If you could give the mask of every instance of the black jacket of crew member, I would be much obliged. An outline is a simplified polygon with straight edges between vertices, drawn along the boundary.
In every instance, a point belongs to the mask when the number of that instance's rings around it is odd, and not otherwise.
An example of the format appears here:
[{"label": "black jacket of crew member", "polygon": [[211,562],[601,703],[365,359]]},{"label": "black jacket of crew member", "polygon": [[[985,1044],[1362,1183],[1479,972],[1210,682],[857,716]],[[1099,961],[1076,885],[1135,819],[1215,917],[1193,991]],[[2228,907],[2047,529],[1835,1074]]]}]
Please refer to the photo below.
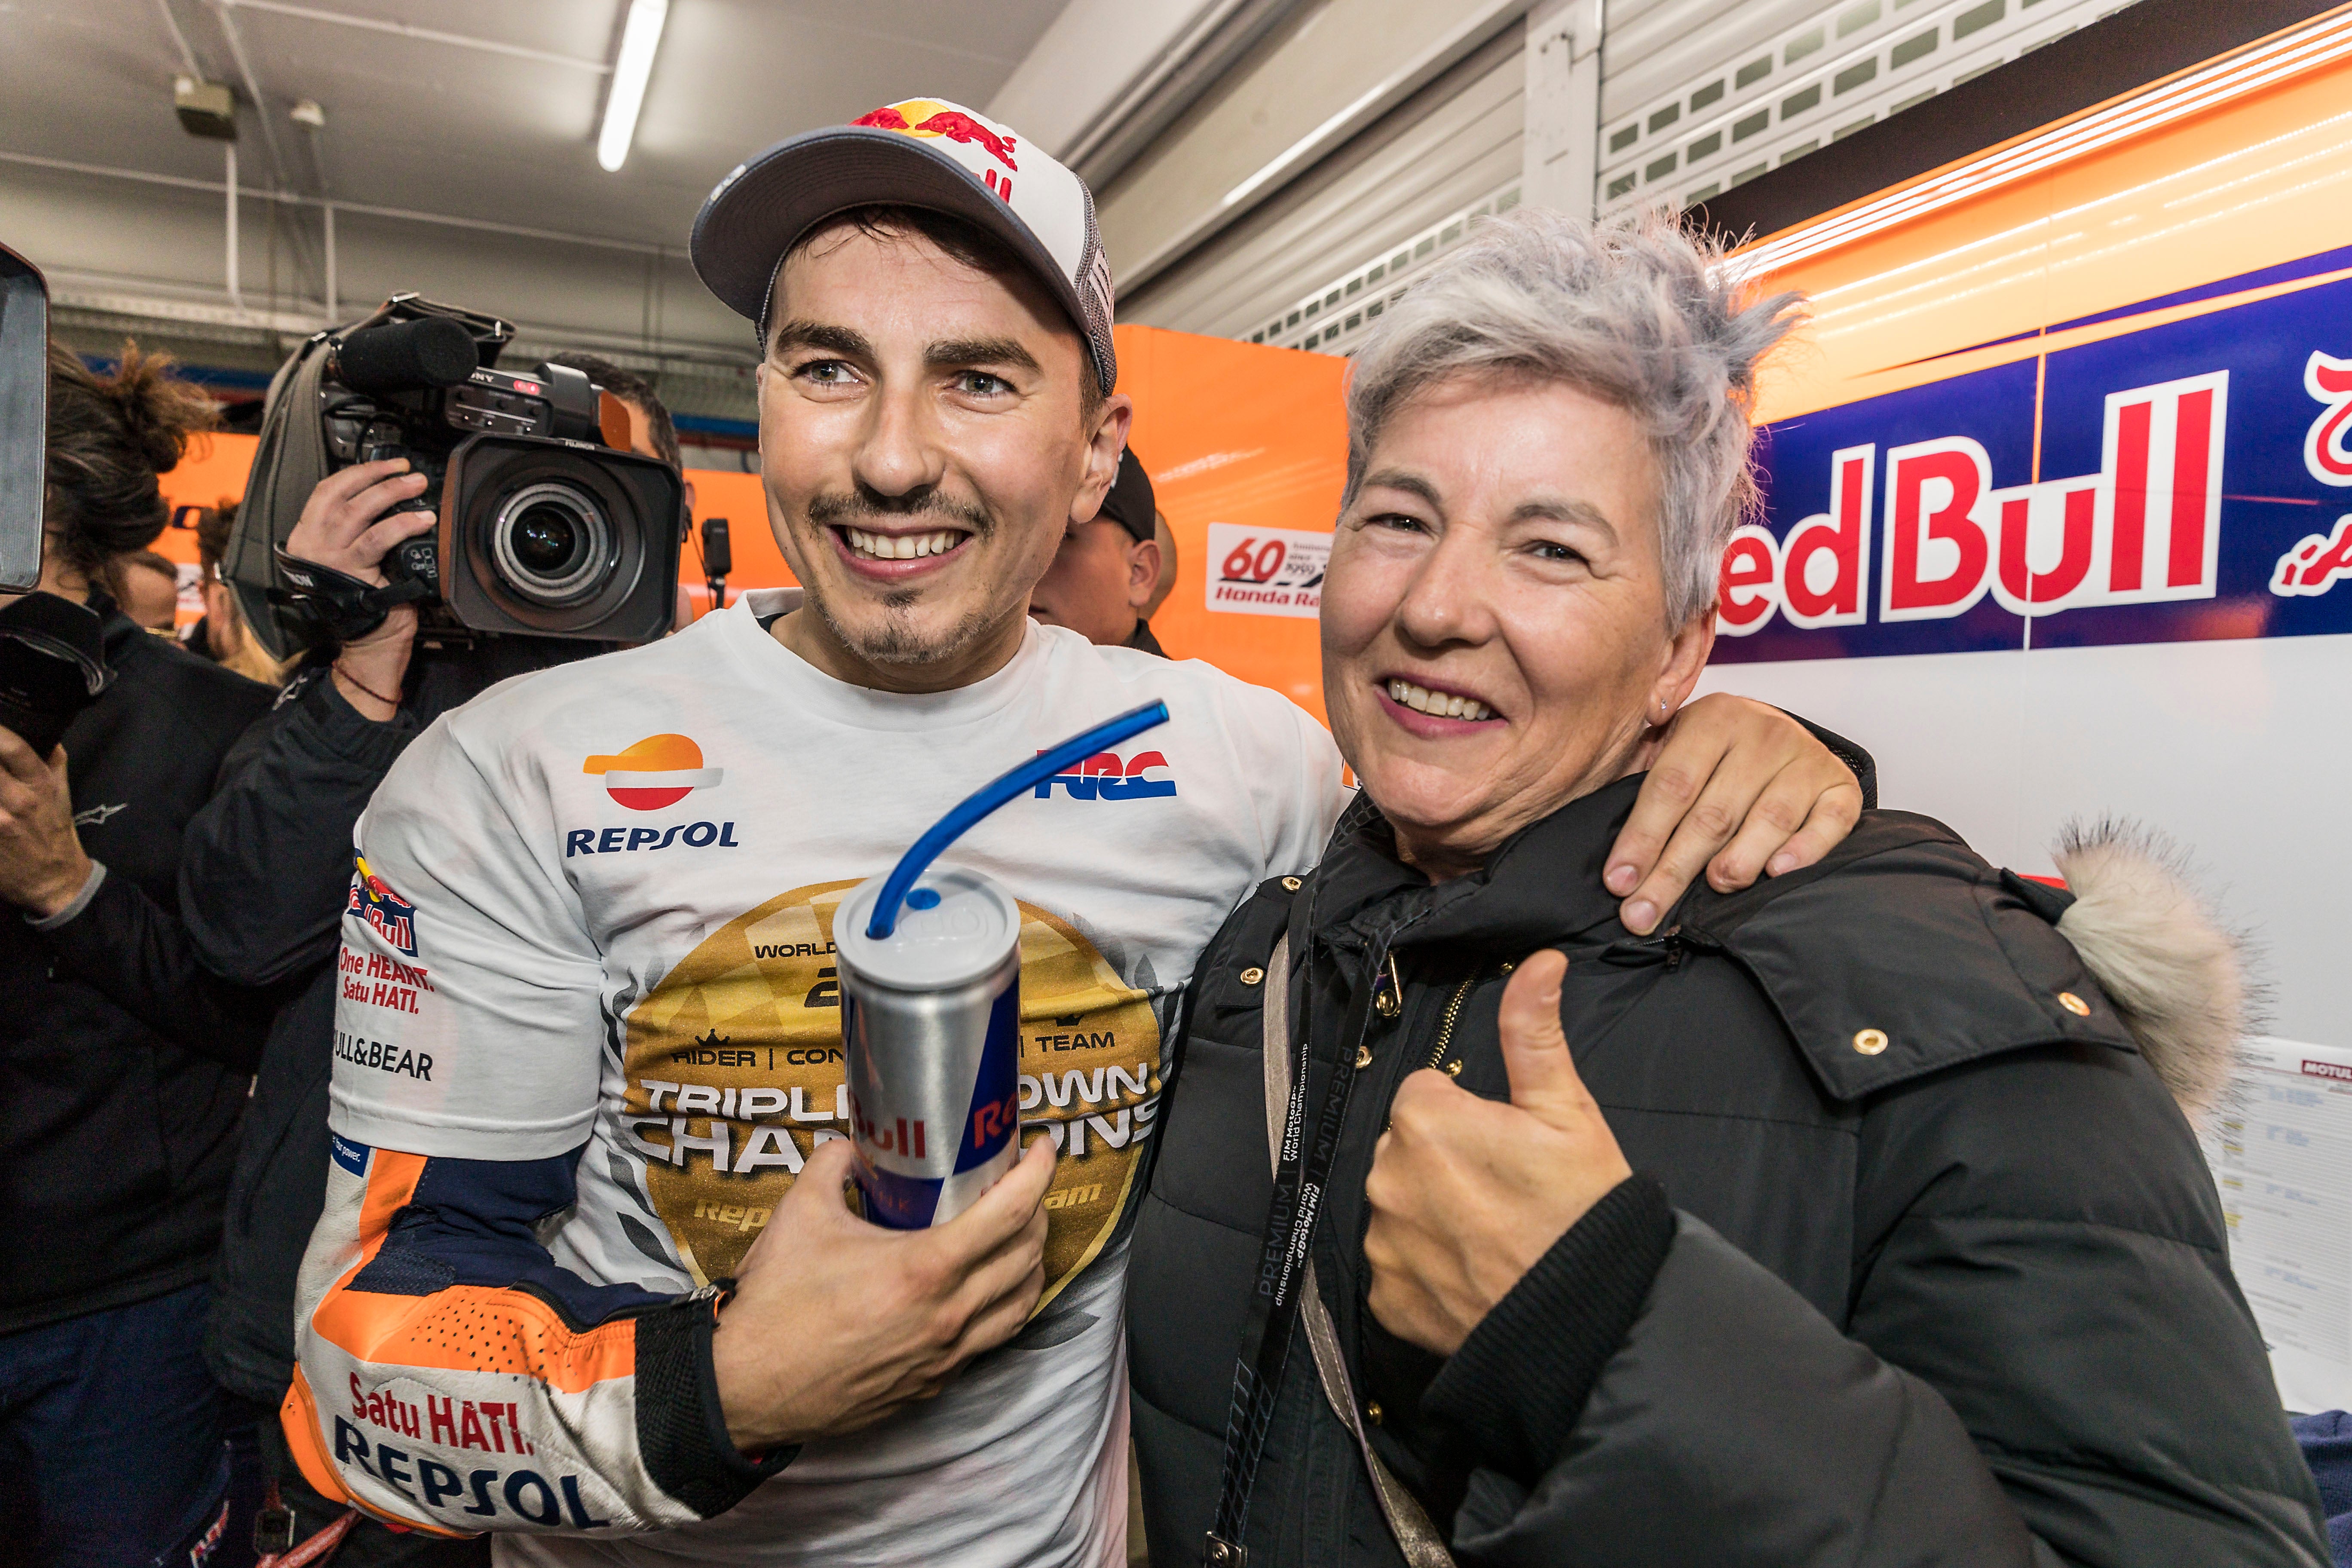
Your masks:
[{"label": "black jacket of crew member", "polygon": [[0,904],[0,1334],[146,1300],[204,1279],[212,1265],[247,1089],[272,1001],[220,984],[201,969],[178,916],[175,886],[186,823],[203,804],[230,745],[271,703],[270,689],[194,657],[137,626],[102,595],[93,595],[115,682],[64,731],[78,835],[106,873],[88,904],[47,930],[36,930],[18,910]]},{"label": "black jacket of crew member", "polygon": [[[2260,1337],[2231,1274],[2217,1194],[2183,1115],[2054,921],[2070,898],[1989,868],[1938,823],[1874,810],[1823,864],[1727,898],[1695,890],[1655,940],[1627,935],[1600,875],[1638,779],[1576,801],[1510,841],[1481,873],[1433,886],[1396,860],[1386,826],[1360,802],[1301,889],[1270,883],[1233,918],[1198,966],[1176,1081],[1135,1235],[1129,1290],[1134,1421],[1153,1559],[1197,1562],[1215,1508],[1235,1353],[1270,1196],[1260,1057],[1262,970],[1284,931],[1292,938],[1291,1019],[1307,1019],[1309,1118],[1338,1071],[1358,1072],[1312,1252],[1373,1447],[1425,1504],[1466,1564],[2222,1563],[2315,1568],[2327,1561],[2313,1485],[2284,1423]],[[1463,1088],[1506,1098],[1496,1021],[1505,963],[1548,944],[1570,954],[1561,1010],[1578,1068],[1637,1174],[1601,1201],[1443,1362],[1386,1332],[1367,1310],[1364,1184],[1391,1099],[1409,1071],[1457,1062]],[[1245,1533],[1254,1564],[1400,1562],[1351,1436],[1327,1405],[1302,1331],[1286,1364]],[[1404,982],[1399,1016],[1355,1005],[1391,953]]]},{"label": "black jacket of crew member", "polygon": [[502,679],[599,651],[604,645],[508,637],[470,651],[418,650],[401,710],[390,721],[373,722],[349,705],[320,663],[296,675],[266,722],[255,725],[226,763],[220,790],[191,826],[177,899],[205,963],[220,975],[289,996],[268,1031],[235,1170],[204,1352],[215,1379],[238,1396],[274,1408],[292,1380],[295,1278],[323,1202],[329,1155],[328,1118],[341,924],[353,872],[353,828],[376,786],[424,725]]}]

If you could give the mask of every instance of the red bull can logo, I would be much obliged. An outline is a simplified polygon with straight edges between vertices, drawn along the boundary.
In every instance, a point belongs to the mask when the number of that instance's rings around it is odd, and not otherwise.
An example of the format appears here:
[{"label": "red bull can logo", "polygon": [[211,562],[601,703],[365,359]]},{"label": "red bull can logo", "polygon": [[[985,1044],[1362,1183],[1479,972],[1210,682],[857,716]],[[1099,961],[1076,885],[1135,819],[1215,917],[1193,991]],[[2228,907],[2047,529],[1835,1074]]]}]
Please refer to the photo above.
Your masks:
[{"label": "red bull can logo", "polygon": [[848,1107],[856,1157],[855,1173],[868,1220],[891,1228],[917,1229],[945,1221],[968,1207],[1019,1159],[1019,908],[1001,888],[975,872],[935,870],[911,891],[891,936],[874,940],[866,931],[883,878],[864,884],[841,904],[833,927],[840,967]]},{"label": "red bull can logo", "polygon": [[371,869],[363,858],[355,856],[353,875],[347,898],[346,914],[359,918],[392,946],[413,958],[416,953],[414,906],[401,898]]}]

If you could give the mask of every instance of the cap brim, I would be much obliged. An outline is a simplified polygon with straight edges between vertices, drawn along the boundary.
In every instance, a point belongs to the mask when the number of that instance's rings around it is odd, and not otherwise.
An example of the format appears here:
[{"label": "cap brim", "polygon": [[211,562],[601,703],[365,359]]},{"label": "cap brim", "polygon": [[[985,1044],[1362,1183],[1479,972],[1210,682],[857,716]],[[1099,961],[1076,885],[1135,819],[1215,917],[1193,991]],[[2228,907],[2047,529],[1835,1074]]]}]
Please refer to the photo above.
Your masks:
[{"label": "cap brim", "polygon": [[740,174],[705,204],[688,242],[691,262],[707,287],[729,308],[761,326],[772,285],[783,255],[810,229],[841,212],[878,204],[944,212],[973,224],[1006,243],[1048,289],[1085,341],[1087,330],[1074,284],[1024,221],[956,162],[904,132],[847,125],[817,131],[782,142],[746,163]]}]

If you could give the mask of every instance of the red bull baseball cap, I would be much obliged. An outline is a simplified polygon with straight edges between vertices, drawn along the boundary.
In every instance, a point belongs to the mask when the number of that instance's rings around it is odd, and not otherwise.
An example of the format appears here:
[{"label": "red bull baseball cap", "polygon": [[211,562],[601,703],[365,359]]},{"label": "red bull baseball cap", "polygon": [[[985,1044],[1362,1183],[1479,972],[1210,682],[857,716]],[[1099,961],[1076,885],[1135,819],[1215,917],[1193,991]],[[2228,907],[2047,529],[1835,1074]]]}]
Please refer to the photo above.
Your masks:
[{"label": "red bull baseball cap", "polygon": [[1116,384],[1112,284],[1088,188],[1076,174],[999,123],[945,100],[913,99],[878,108],[850,123],[787,138],[734,168],[713,190],[693,225],[689,254],[698,276],[724,304],[756,323],[764,348],[774,282],[786,252],[810,229],[841,212],[866,205],[890,205],[940,211],[971,222],[1001,239],[1033,269],[1082,331],[1104,393]]}]

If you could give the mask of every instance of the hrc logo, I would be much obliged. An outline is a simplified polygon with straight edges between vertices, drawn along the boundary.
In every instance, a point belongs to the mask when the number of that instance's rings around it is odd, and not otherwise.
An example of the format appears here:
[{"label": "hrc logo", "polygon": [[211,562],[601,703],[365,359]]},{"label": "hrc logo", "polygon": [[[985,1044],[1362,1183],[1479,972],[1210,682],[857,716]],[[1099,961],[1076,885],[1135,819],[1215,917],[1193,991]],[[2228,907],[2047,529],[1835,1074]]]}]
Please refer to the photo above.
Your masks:
[{"label": "hrc logo", "polygon": [[1178,787],[1172,779],[1152,779],[1147,776],[1148,770],[1169,766],[1161,752],[1144,752],[1125,762],[1113,752],[1098,752],[1084,760],[1074,773],[1056,774],[1036,784],[1034,798],[1049,799],[1055,785],[1062,786],[1070,799],[1119,801],[1175,796]]}]

